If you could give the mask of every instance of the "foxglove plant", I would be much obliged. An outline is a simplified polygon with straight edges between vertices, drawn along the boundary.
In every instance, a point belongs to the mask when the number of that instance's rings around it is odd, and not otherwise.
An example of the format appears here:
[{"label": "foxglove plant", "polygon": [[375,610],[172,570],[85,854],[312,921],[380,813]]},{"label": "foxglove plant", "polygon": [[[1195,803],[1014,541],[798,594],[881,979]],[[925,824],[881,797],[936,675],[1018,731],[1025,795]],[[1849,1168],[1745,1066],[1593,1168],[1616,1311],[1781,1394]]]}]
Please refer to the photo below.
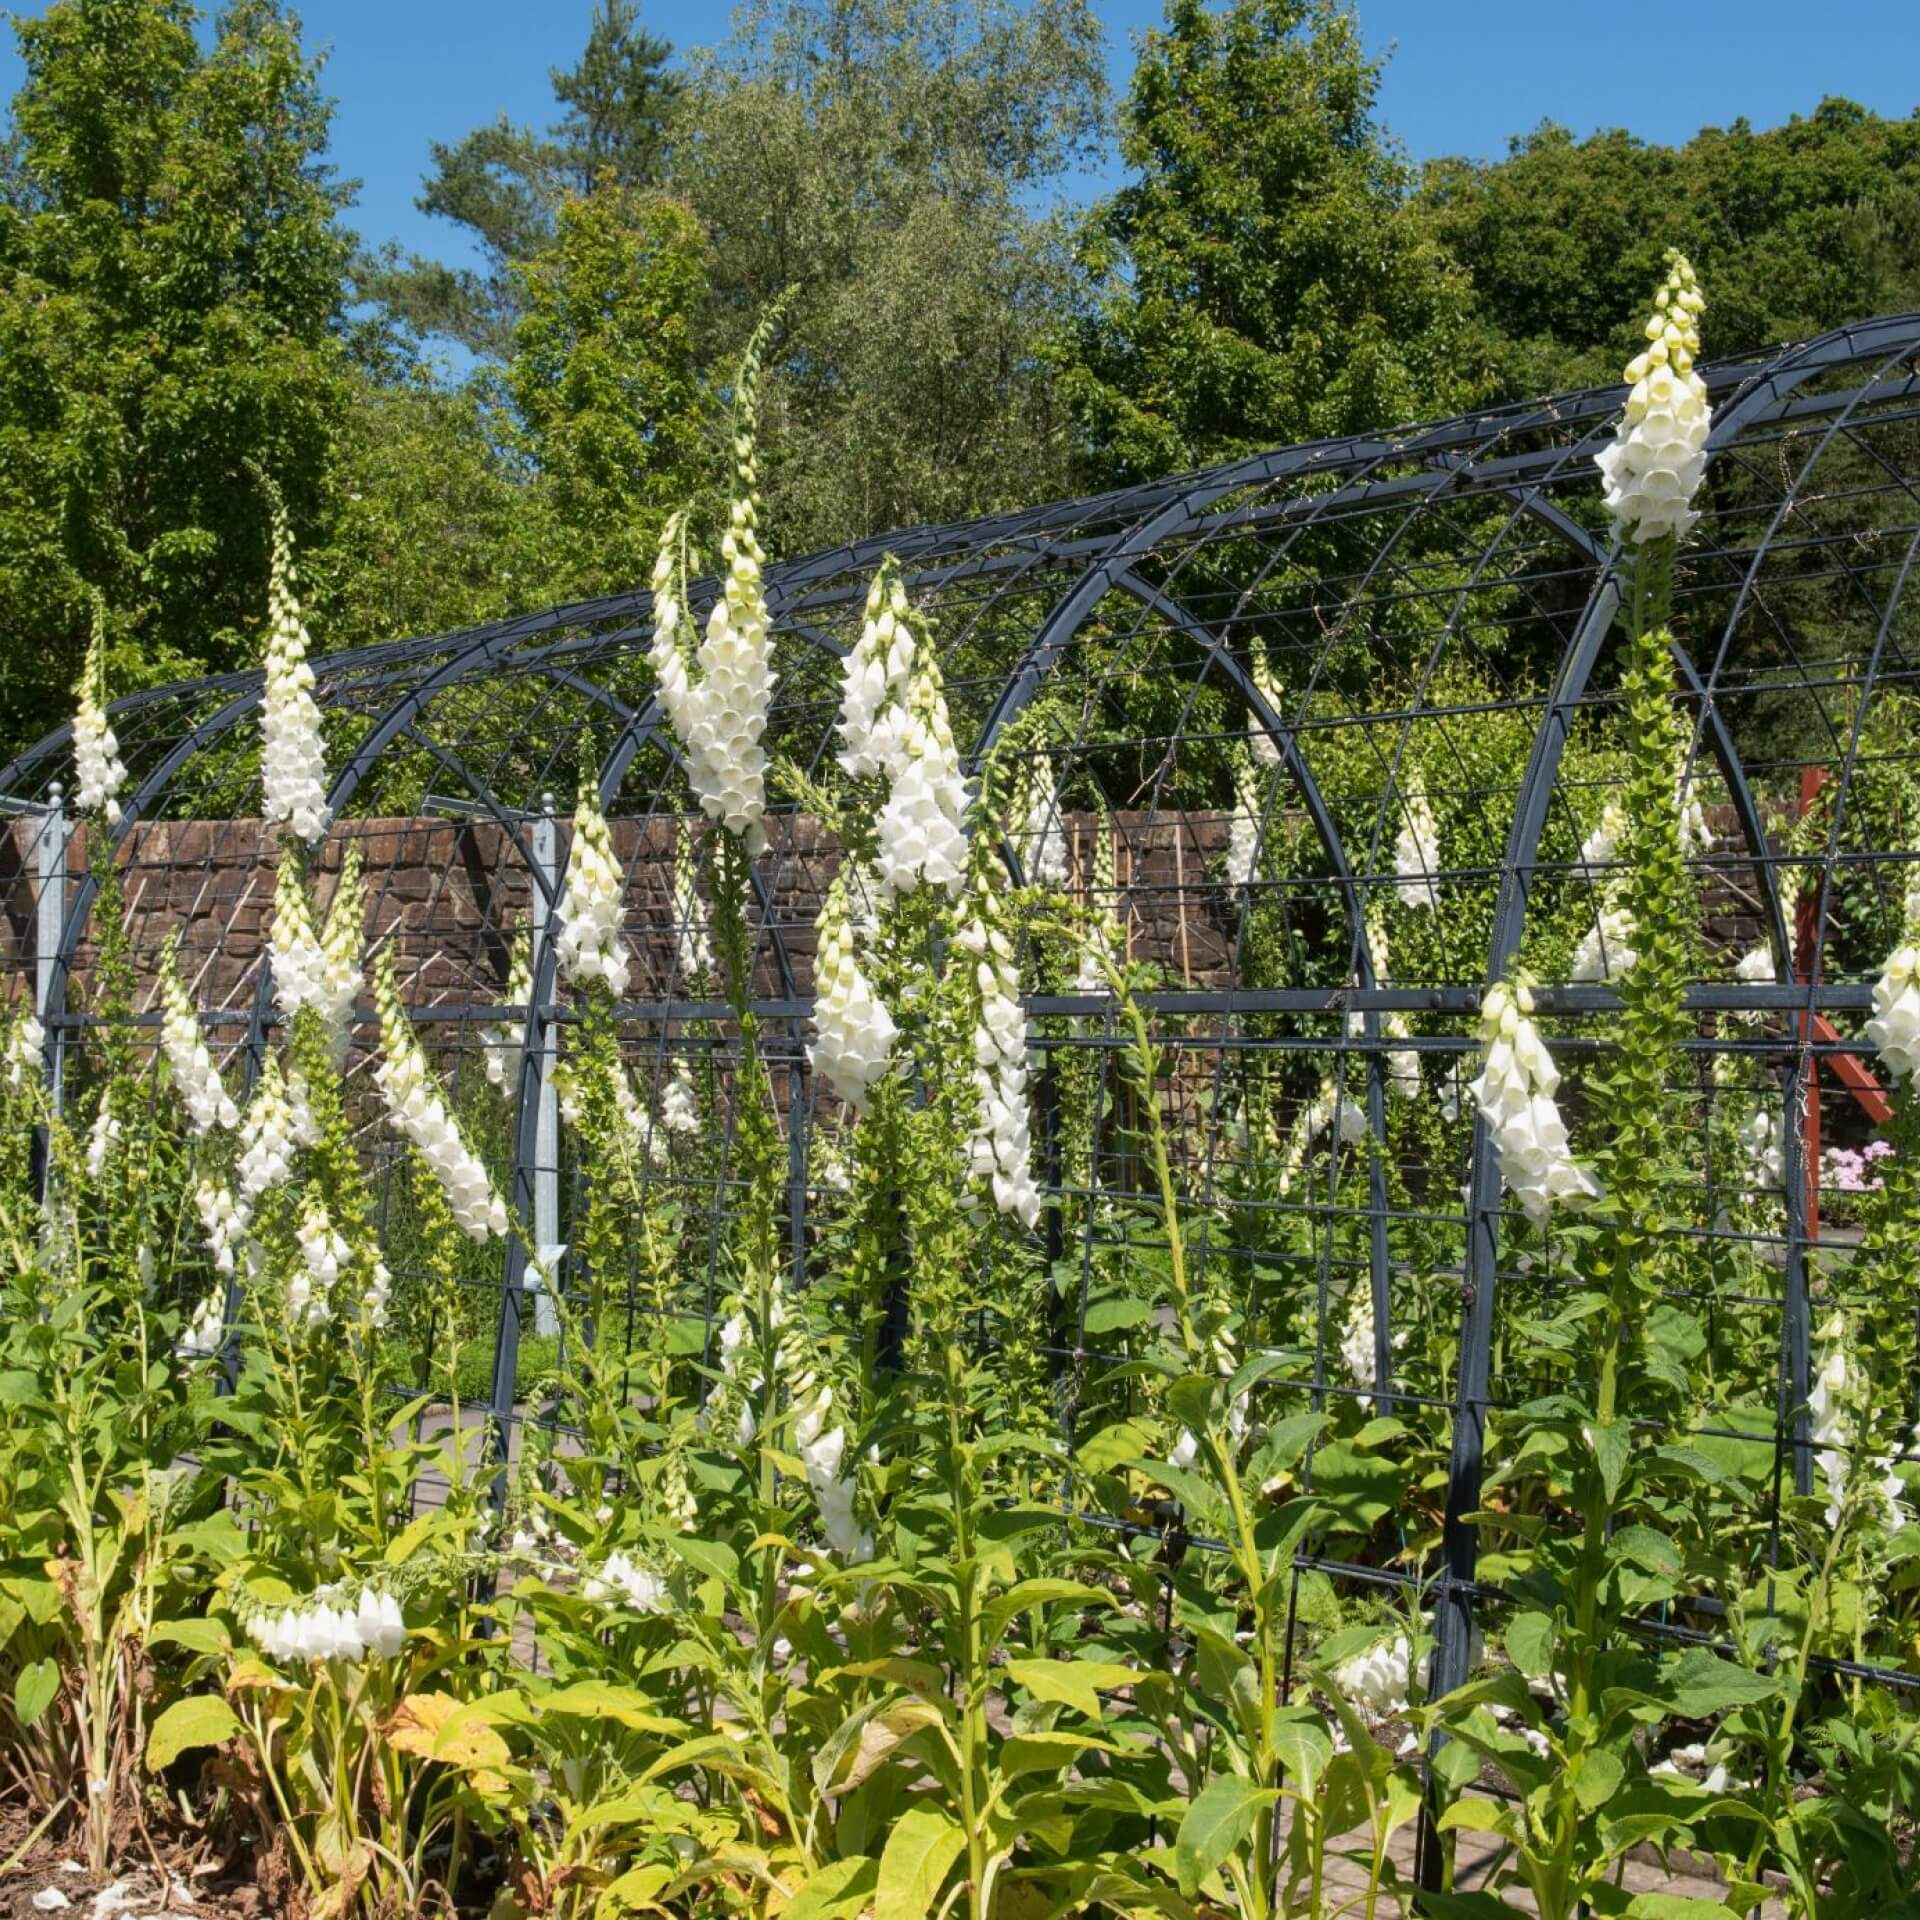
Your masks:
[{"label": "foxglove plant", "polygon": [[1401,823],[1395,842],[1395,884],[1403,904],[1411,908],[1436,909],[1440,902],[1437,878],[1441,863],[1438,822],[1424,787],[1416,783],[1406,791],[1401,804]]},{"label": "foxglove plant", "polygon": [[276,1003],[284,1021],[290,1028],[302,1010],[310,1007],[319,1016],[335,1059],[344,1053],[351,1017],[363,984],[362,953],[365,906],[362,860],[356,847],[345,854],[323,929],[317,928],[301,863],[283,850],[276,878],[274,914],[268,940]]},{"label": "foxglove plant", "polygon": [[1020,995],[1020,973],[1001,919],[997,872],[991,861],[976,862],[968,916],[955,939],[958,949],[972,957],[979,1005],[973,1036],[974,1084],[979,1106],[969,1145],[973,1177],[989,1189],[995,1206],[1031,1230],[1039,1224],[1040,1194],[1032,1173],[1028,1102],[1027,1022]]},{"label": "foxglove plant", "polygon": [[76,689],[77,703],[72,724],[72,733],[76,775],[75,802],[81,813],[100,812],[110,826],[117,826],[123,816],[118,796],[127,774],[120,756],[119,743],[104,710],[105,662],[105,604],[98,592],[92,597],[92,628],[82,673]]},{"label": "foxglove plant", "polygon": [[[490,1084],[503,1093],[513,1093],[526,1034],[524,1019],[489,1023],[483,1030],[483,1066]],[[524,926],[515,931],[510,948],[508,976],[503,991],[505,1002],[511,1006],[526,1007],[531,1002],[533,989],[531,932]]]},{"label": "foxglove plant", "polygon": [[427,1062],[401,1001],[392,948],[382,949],[375,976],[375,999],[380,1021],[381,1051],[374,1073],[393,1129],[413,1144],[440,1185],[460,1231],[477,1242],[508,1232],[507,1212],[482,1163],[466,1141]]},{"label": "foxglove plant", "polygon": [[1263,833],[1262,787],[1253,761],[1245,753],[1235,753],[1233,760],[1234,807],[1229,826],[1229,839],[1225,859],[1225,874],[1229,885],[1236,890],[1248,888],[1255,880]]},{"label": "foxglove plant", "polygon": [[762,355],[778,317],[777,309],[763,320],[751,338],[736,381],[732,428],[734,486],[729,527],[720,548],[726,574],[697,650],[682,635],[682,624],[690,619],[686,583],[694,565],[683,513],[669,518],[653,576],[654,630],[649,649],[661,702],[686,751],[688,773],[695,797],[706,814],[738,838],[750,858],[765,849],[765,734],[772,683],[770,618],[763,587],[764,557],[759,544],[755,436]]},{"label": "foxglove plant", "polygon": [[574,819],[573,836],[561,896],[555,911],[559,922],[555,951],[562,977],[576,988],[602,984],[616,1001],[626,993],[631,975],[622,929],[626,875],[613,850],[610,827],[591,793],[583,786]]},{"label": "foxglove plant", "polygon": [[896,1022],[860,966],[853,929],[849,922],[847,889],[850,867],[844,865],[830,886],[819,917],[814,1020],[817,1034],[810,1051],[813,1064],[839,1098],[857,1113],[863,1109],[876,1082],[885,1074],[897,1034]]},{"label": "foxglove plant", "polygon": [[1601,1197],[1600,1184],[1573,1156],[1566,1128],[1554,1098],[1561,1077],[1533,1020],[1533,995],[1525,980],[1494,985],[1483,1000],[1481,1024],[1483,1070],[1468,1088],[1496,1143],[1504,1183],[1517,1196],[1530,1221],[1543,1226],[1554,1205],[1583,1206]]},{"label": "foxglove plant", "polygon": [[262,708],[262,767],[263,813],[266,822],[301,844],[312,846],[324,835],[328,822],[325,776],[325,748],[320,713],[314,697],[315,676],[308,660],[309,641],[296,592],[291,532],[279,490],[269,482],[265,487],[270,511],[272,550],[269,584],[269,627]]},{"label": "foxglove plant", "polygon": [[202,1137],[219,1128],[236,1129],[240,1121],[239,1108],[227,1092],[203,1034],[180,971],[178,934],[168,940],[161,960],[161,990],[164,1012],[161,1036],[176,1091],[187,1110],[192,1133]]},{"label": "foxglove plant", "polygon": [[1641,545],[1685,535],[1699,518],[1693,502],[1703,476],[1711,412],[1704,383],[1693,367],[1699,348],[1698,318],[1705,305],[1692,268],[1683,256],[1670,252],[1668,276],[1654,296],[1655,311],[1645,327],[1649,346],[1625,368],[1630,390],[1613,442],[1595,458],[1602,476],[1607,509],[1626,539]]}]

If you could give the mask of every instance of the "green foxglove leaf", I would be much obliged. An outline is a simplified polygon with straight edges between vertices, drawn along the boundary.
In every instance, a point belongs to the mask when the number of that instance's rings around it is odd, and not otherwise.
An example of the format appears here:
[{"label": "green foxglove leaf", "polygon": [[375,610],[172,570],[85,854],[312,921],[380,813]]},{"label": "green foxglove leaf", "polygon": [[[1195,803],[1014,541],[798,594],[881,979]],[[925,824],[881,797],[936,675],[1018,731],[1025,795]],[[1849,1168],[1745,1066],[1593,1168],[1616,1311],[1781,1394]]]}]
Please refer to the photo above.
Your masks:
[{"label": "green foxglove leaf", "polygon": [[32,1727],[41,1717],[59,1692],[59,1669],[52,1659],[42,1659],[24,1665],[17,1675],[14,1692],[15,1713],[22,1727]]},{"label": "green foxglove leaf", "polygon": [[1191,1900],[1222,1862],[1248,1839],[1261,1812],[1275,1803],[1279,1795],[1275,1789],[1264,1789],[1237,1775],[1216,1776],[1190,1805],[1178,1831],[1175,1847],[1175,1867],[1181,1893]]},{"label": "green foxglove leaf", "polygon": [[196,1695],[177,1701],[157,1718],[149,1736],[146,1761],[149,1771],[160,1772],[182,1753],[197,1748],[218,1746],[242,1732],[241,1724],[226,1700],[218,1695]]},{"label": "green foxglove leaf", "polygon": [[879,1862],[873,1898],[873,1920],[922,1920],[935,1908],[942,1885],[967,1846],[964,1830],[943,1811],[921,1805],[904,1813],[894,1824]]}]

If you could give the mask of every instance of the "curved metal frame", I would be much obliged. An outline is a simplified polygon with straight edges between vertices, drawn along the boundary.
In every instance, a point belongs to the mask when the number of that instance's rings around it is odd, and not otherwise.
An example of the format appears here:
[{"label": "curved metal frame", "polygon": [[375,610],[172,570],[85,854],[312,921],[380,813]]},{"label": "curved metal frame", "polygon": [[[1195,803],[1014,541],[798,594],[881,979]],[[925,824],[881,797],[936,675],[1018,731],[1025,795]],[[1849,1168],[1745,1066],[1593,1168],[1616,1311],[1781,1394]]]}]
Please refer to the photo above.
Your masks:
[{"label": "curved metal frame", "polygon": [[[1386,1139],[1381,987],[1366,925],[1364,886],[1374,884],[1412,726],[1468,601],[1517,523],[1531,520],[1591,579],[1570,623],[1517,793],[1499,868],[1482,986],[1501,978],[1517,954],[1565,750],[1617,615],[1619,556],[1551,497],[1580,477],[1618,409],[1611,387],[1418,428],[1284,449],[1188,476],[970,522],[869,538],[770,569],[767,590],[779,632],[831,659],[845,649],[823,623],[856,612],[869,570],[891,551],[920,596],[979,588],[955,646],[1022,595],[1049,595],[1000,684],[971,748],[976,765],[1040,693],[1113,595],[1192,646],[1201,678],[1224,688],[1279,754],[1261,836],[1282,783],[1296,798],[1324,855],[1353,952],[1353,986],[1321,1010],[1357,1012],[1368,1065],[1367,1120],[1375,1139]],[[1260,597],[1310,532],[1390,513],[1398,516],[1349,589],[1357,609],[1406,566],[1398,549],[1423,513],[1477,500],[1509,507],[1439,627],[1395,746],[1381,755],[1386,786],[1367,847],[1348,846],[1294,724],[1265,698],[1233,641],[1240,624],[1267,618]],[[424,722],[436,698],[495,673],[540,676],[614,715],[618,730],[596,769],[600,804],[610,809],[637,759],[652,746],[677,766],[656,700],[636,706],[595,681],[593,663],[641,649],[649,631],[650,595],[638,590],[444,636],[352,650],[315,662],[322,703],[366,702],[369,723],[329,790],[338,817],[391,746],[410,739],[449,769],[534,868],[514,812],[453,743],[433,739]],[[1676,640],[1672,657],[1694,717],[1691,757],[1707,749],[1724,783],[1754,872],[1780,986],[1751,1001],[1799,1023],[1783,1074],[1788,1212],[1781,1364],[1782,1414],[1805,1401],[1809,1310],[1800,1160],[1819,968],[1792,990],[1791,920],[1758,798],[1723,708],[1732,638],[1756,593],[1762,560],[1800,502],[1798,479],[1775,498],[1704,671]],[[1498,1283],[1500,1174],[1485,1123],[1475,1123],[1470,1153],[1453,1431],[1432,1685],[1438,1692],[1464,1679],[1473,1622],[1475,1539]],[[1804,470],[1853,425],[1862,405],[1920,394],[1920,316],[1902,314],[1843,329],[1807,344],[1706,372],[1718,407],[1709,450],[1719,460],[1766,425],[1826,421]],[[161,807],[191,760],[257,712],[263,688],[257,672],[144,692],[112,705],[123,725],[156,728],[172,713],[213,710],[170,742],[138,784],[110,844],[116,849]],[[555,1008],[552,941],[538,943],[516,1092],[510,1197],[525,1219],[530,1214],[539,1098]],[[1386,1172],[1369,1154],[1369,1277],[1375,1316],[1375,1397],[1384,1410],[1393,1395]],[[1224,613],[1197,605],[1179,575],[1188,558],[1258,531],[1275,545]],[[516,1238],[507,1250],[492,1400],[502,1459],[517,1363],[526,1253]],[[67,981],[95,898],[92,874],[83,875],[65,915],[48,995],[49,1050],[65,1041]],[[1891,587],[1843,754],[1843,789],[1901,593],[1920,554],[1917,534]],[[772,1014],[799,1030],[796,973],[759,874],[761,917],[781,990]],[[64,767],[70,731],[62,727],[0,771],[0,794]],[[803,1240],[805,1167],[800,1068],[792,1068],[793,1230]],[[264,955],[247,1032],[248,1062],[258,1060],[272,1002]],[[1836,806],[1820,871],[1818,925],[1823,939],[1842,822]],[[1846,392],[1805,398],[1808,382],[1857,367],[1862,379]],[[1802,1487],[1811,1463],[1803,1431],[1790,1450]],[[1330,640],[1315,661],[1310,698],[1332,652]],[[1223,1018],[1236,1011],[1231,989],[1214,997]]]}]

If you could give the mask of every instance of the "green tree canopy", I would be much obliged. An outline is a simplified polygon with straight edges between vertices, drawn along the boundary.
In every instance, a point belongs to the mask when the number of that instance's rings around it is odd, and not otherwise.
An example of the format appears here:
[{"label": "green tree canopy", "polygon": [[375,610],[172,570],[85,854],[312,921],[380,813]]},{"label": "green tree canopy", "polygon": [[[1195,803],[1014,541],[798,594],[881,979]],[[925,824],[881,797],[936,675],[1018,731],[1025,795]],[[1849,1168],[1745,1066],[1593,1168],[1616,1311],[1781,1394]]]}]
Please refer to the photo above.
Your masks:
[{"label": "green tree canopy", "polygon": [[506,378],[545,508],[568,533],[563,555],[557,555],[547,598],[571,598],[643,582],[651,570],[660,527],[707,465],[701,459],[709,417],[709,394],[696,353],[696,327],[706,294],[706,252],[700,226],[684,205],[657,193],[637,192],[604,180],[598,191],[562,204],[554,244],[523,268],[524,302]]},{"label": "green tree canopy", "polygon": [[99,587],[115,614],[110,676],[115,690],[249,659],[264,600],[268,533],[251,464],[273,472],[304,529],[321,509],[351,387],[339,332],[349,241],[335,220],[345,194],[323,163],[330,112],[292,20],[274,0],[231,0],[203,53],[185,0],[58,0],[41,18],[15,22],[27,75],[13,108],[13,162],[0,186],[0,607],[0,734],[19,740],[64,716],[85,645],[89,589]]},{"label": "green tree canopy", "polygon": [[450,337],[478,354],[503,358],[509,352],[525,289],[518,268],[553,243],[563,203],[606,180],[623,189],[655,183],[680,83],[665,67],[672,48],[640,26],[636,0],[597,0],[586,46],[575,66],[550,70],[555,100],[566,112],[544,135],[502,119],[449,144],[431,144],[432,168],[417,203],[423,211],[446,219],[478,243],[485,265],[479,270],[458,270],[415,257],[403,262],[391,251],[362,269],[362,290],[396,310],[422,332]]},{"label": "green tree canopy", "polygon": [[1273,446],[1449,412],[1472,402],[1482,382],[1465,357],[1468,284],[1439,246],[1405,215],[1412,172],[1373,119],[1380,65],[1365,55],[1353,13],[1333,0],[1238,0],[1218,11],[1197,0],[1169,0],[1166,28],[1146,35],[1122,117],[1122,154],[1134,178],[1092,212],[1081,233],[1081,256],[1095,284],[1094,303],[1058,346],[1063,389],[1097,474],[1114,480],[1151,476]]},{"label": "green tree canopy", "polygon": [[1043,496],[1070,485],[1069,446],[1040,348],[1072,285],[1061,225],[1043,202],[1096,147],[1104,127],[1103,45],[1087,0],[762,0],[742,10],[731,42],[695,65],[668,172],[707,228],[714,262],[716,365],[731,363],[764,303],[790,284],[797,289],[763,411],[769,524],[785,550],[805,550],[899,524],[956,517]]},{"label": "green tree canopy", "polygon": [[1638,347],[1635,314],[1671,245],[1686,250],[1710,291],[1702,338],[1708,356],[1730,355],[1809,335],[1871,313],[1920,305],[1920,114],[1898,121],[1877,117],[1848,101],[1831,100],[1773,130],[1706,128],[1678,149],[1647,143],[1619,130],[1580,140],[1551,123],[1520,140],[1499,163],[1446,160],[1428,166],[1414,211],[1428,232],[1472,274],[1477,325],[1504,392],[1515,397],[1618,378],[1622,361]]}]

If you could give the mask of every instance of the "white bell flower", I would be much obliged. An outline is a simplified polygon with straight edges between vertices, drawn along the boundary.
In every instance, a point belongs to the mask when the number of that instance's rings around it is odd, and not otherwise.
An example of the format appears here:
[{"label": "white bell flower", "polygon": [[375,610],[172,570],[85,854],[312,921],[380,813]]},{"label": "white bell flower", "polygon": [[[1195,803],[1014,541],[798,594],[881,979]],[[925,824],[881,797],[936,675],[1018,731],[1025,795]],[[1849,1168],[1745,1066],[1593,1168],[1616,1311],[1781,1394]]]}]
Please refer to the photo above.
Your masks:
[{"label": "white bell flower", "polygon": [[681,991],[697,998],[708,992],[717,976],[709,933],[707,912],[699,890],[697,870],[690,840],[683,822],[676,833],[673,913],[676,938],[676,965]]},{"label": "white bell flower", "polygon": [[230,1187],[210,1179],[202,1179],[196,1186],[194,1199],[202,1224],[208,1249],[217,1272],[231,1276],[236,1270],[236,1255],[245,1237],[250,1214],[239,1205]]},{"label": "white bell flower", "polygon": [[1639,957],[1633,945],[1636,929],[1632,915],[1625,906],[1602,907],[1593,924],[1578,943],[1569,963],[1569,978],[1576,983],[1607,982],[1618,979],[1631,969]]},{"label": "white bell flower", "polygon": [[[490,1023],[482,1029],[482,1057],[484,1070],[490,1083],[503,1093],[511,1094],[515,1086],[526,1029],[524,1018]],[[515,933],[510,950],[509,970],[503,996],[506,1004],[525,1008],[532,999],[531,934],[524,926]]]},{"label": "white bell flower", "polygon": [[1225,860],[1225,873],[1229,886],[1237,890],[1249,887],[1255,879],[1264,828],[1262,787],[1251,758],[1236,753],[1234,757],[1234,809],[1230,819],[1228,845]]},{"label": "white bell flower", "polygon": [[383,950],[374,988],[381,1033],[380,1058],[373,1072],[394,1129],[413,1143],[439,1183],[458,1227],[470,1238],[480,1242],[507,1232],[507,1212],[482,1163],[466,1143],[401,1004],[391,948]]},{"label": "white bell flower", "polygon": [[121,759],[117,737],[106,716],[101,697],[104,681],[105,610],[103,601],[95,595],[92,630],[81,677],[76,688],[77,704],[71,727],[76,774],[75,804],[82,813],[101,812],[109,825],[118,825],[123,815],[118,796],[126,777],[126,767]]},{"label": "white bell flower", "polygon": [[241,1120],[239,1110],[223,1083],[180,973],[177,936],[170,938],[163,951],[160,982],[164,1013],[161,1038],[176,1090],[187,1110],[192,1134],[203,1137],[215,1128],[236,1128]]},{"label": "white bell flower", "polygon": [[897,1031],[892,1015],[874,991],[859,964],[853,932],[847,921],[845,868],[831,885],[819,919],[814,1018],[816,1038],[809,1052],[814,1066],[838,1097],[857,1111],[863,1109],[872,1087],[886,1070]]},{"label": "white bell flower", "polygon": [[243,1217],[250,1218],[253,1203],[265,1193],[283,1184],[290,1177],[296,1145],[296,1121],[286,1095],[285,1083],[276,1057],[269,1056],[242,1122],[237,1180]]},{"label": "white bell flower", "polygon": [[1896,1081],[1909,1086],[1920,1071],[1920,884],[1910,890],[1906,902],[1906,929],[1903,939],[1887,959],[1872,991],[1873,1017],[1866,1023],[1865,1034]]},{"label": "white bell flower", "polygon": [[1363,1709],[1375,1720],[1389,1719],[1405,1712],[1410,1704],[1411,1672],[1411,1646],[1405,1634],[1399,1634],[1335,1665],[1329,1678],[1350,1704]]},{"label": "white bell flower", "polygon": [[1706,387],[1693,365],[1700,348],[1698,318],[1705,304],[1691,266],[1680,253],[1668,252],[1669,275],[1655,295],[1655,311],[1645,330],[1650,345],[1625,368],[1630,390],[1613,442],[1595,458],[1602,476],[1606,505],[1626,541],[1641,542],[1685,534],[1699,518],[1693,503],[1703,476],[1711,416]]},{"label": "white bell flower", "polygon": [[97,1182],[102,1178],[112,1152],[122,1141],[124,1132],[121,1122],[114,1114],[109,1101],[103,1100],[89,1131],[85,1162],[89,1178]]},{"label": "white bell flower", "polygon": [[225,1321],[224,1291],[216,1286],[202,1301],[178,1340],[176,1350],[181,1357],[190,1361],[203,1359],[217,1353],[222,1343]]},{"label": "white bell flower", "polygon": [[1022,784],[1021,828],[1017,842],[1023,875],[1028,884],[1057,890],[1065,888],[1071,876],[1065,820],[1051,761],[1042,757],[1030,768]]},{"label": "white bell flower", "polygon": [[555,950],[562,976],[575,987],[601,982],[616,1001],[624,996],[630,979],[630,965],[622,933],[625,875],[614,853],[609,826],[592,797],[583,791],[575,813],[572,843],[562,893],[555,912],[560,923]]},{"label": "white bell flower", "polygon": [[1559,1085],[1559,1074],[1532,1020],[1532,991],[1502,983],[1489,990],[1482,1007],[1483,1070],[1468,1088],[1492,1132],[1499,1154],[1503,1179],[1536,1226],[1544,1223],[1553,1205],[1581,1206],[1600,1197],[1601,1189],[1592,1175],[1574,1160],[1564,1124],[1552,1096]]},{"label": "white bell flower", "polygon": [[1424,788],[1416,783],[1404,793],[1401,824],[1395,842],[1395,885],[1404,904],[1412,908],[1437,908],[1440,902],[1437,880],[1441,862],[1438,823]]},{"label": "white bell flower", "polygon": [[651,1571],[638,1565],[626,1553],[614,1552],[597,1569],[582,1576],[581,1597],[592,1603],[613,1607],[623,1605],[641,1613],[662,1613],[668,1609],[669,1595],[665,1581]]},{"label": "white bell flower", "polygon": [[27,1006],[8,1025],[3,1059],[0,1063],[7,1087],[14,1091],[38,1082],[44,1074],[45,1027],[34,1011]]},{"label": "white bell flower", "polygon": [[1019,1220],[1029,1231],[1037,1226],[1042,1199],[1032,1174],[1028,1092],[1027,1021],[1021,1000],[1019,972],[1008,940],[997,924],[993,895],[988,891],[956,937],[957,948],[973,957],[979,1008],[973,1038],[976,1109],[969,1146],[971,1175],[990,1190],[996,1209]]},{"label": "white bell flower", "polygon": [[1756,1108],[1741,1125],[1738,1137],[1747,1156],[1750,1182],[1757,1187],[1778,1190],[1784,1186],[1785,1136],[1784,1117],[1776,1120],[1763,1108]]},{"label": "white bell flower", "polygon": [[325,784],[325,753],[320,714],[312,692],[316,680],[308,658],[309,641],[295,592],[291,534],[278,492],[270,493],[273,544],[269,586],[269,628],[262,713],[263,756],[262,763],[263,815],[269,825],[282,828],[304,844],[315,844],[326,831],[328,813]]}]

